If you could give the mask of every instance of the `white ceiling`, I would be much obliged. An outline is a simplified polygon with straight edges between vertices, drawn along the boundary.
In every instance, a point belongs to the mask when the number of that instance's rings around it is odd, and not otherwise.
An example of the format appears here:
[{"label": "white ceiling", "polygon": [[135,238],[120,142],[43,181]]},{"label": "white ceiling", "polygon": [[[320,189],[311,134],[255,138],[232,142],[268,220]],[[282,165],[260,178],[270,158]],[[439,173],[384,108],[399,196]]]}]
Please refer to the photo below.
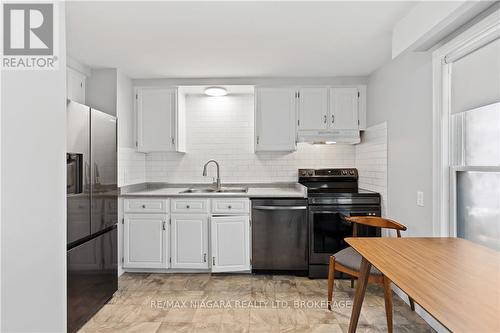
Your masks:
[{"label": "white ceiling", "polygon": [[66,2],[67,48],[70,56],[92,67],[118,67],[133,78],[154,78],[165,77],[188,78],[273,77],[366,76],[391,58],[391,31],[395,23],[416,3],[412,2],[360,2],[354,1],[328,2],[119,2]]}]

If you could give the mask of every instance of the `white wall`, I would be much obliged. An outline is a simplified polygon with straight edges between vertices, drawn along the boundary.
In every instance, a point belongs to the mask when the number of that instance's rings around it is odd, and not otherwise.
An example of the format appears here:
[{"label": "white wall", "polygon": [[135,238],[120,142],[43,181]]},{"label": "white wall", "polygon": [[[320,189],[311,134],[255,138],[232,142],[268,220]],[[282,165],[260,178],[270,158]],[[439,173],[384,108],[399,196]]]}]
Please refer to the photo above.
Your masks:
[{"label": "white wall", "polygon": [[7,332],[64,332],[66,328],[66,191],[65,187],[66,115],[66,80],[64,2],[59,2],[59,14],[55,13],[55,19],[59,20],[59,71],[3,71],[1,81],[1,162],[1,209],[1,314],[2,320],[0,331]]},{"label": "white wall", "polygon": [[[368,88],[368,126],[387,121],[388,133],[388,217],[399,221],[408,227],[407,235],[416,236],[432,236],[432,67],[431,54],[427,52],[403,54],[372,74],[369,79]],[[424,191],[424,208],[416,205],[416,191]]]},{"label": "white wall", "polygon": [[82,63],[76,59],[68,55],[66,59],[67,63],[67,67],[71,68],[83,74],[87,77],[89,77],[91,74],[91,68],[88,66]]},{"label": "white wall", "polygon": [[116,115],[119,119],[118,126],[118,142],[120,147],[135,148],[135,131],[134,96],[134,92],[132,84],[132,80],[121,71],[117,69],[116,76]]},{"label": "white wall", "polygon": [[117,69],[111,68],[106,68],[102,69],[91,69],[91,76],[87,78],[86,85],[86,104],[93,108],[111,115],[116,116],[117,102]]},{"label": "white wall", "polygon": [[214,159],[220,162],[222,181],[226,183],[259,182],[297,182],[297,168],[346,167],[353,167],[355,158],[355,148],[351,145],[313,145],[304,143],[299,144],[297,152],[276,152],[254,153],[253,141],[254,129],[254,116],[253,95],[230,95],[219,98],[210,97],[203,95],[188,95],[186,101],[187,145],[187,153],[149,153],[146,160],[147,180],[151,182],[192,183],[204,183],[212,181],[211,177],[215,175],[214,167],[210,166],[209,177],[202,177],[203,164],[210,159]]},{"label": "white wall", "polygon": [[[430,52],[422,53],[407,53],[401,55],[375,72],[369,77],[368,88],[368,126],[387,121],[388,137],[388,181],[387,216],[404,224],[408,227],[408,231],[404,232],[402,236],[432,236],[432,155],[433,151],[432,142],[432,61]],[[439,332],[447,331],[440,324],[417,305],[416,311],[435,329]],[[416,191],[424,191],[424,208],[416,205]],[[396,292],[407,302],[407,296],[395,287]]]},{"label": "white wall", "polygon": [[381,195],[382,216],[388,216],[387,205],[387,182],[388,160],[387,137],[387,122],[368,127],[361,135],[361,143],[355,146],[355,166],[358,170],[359,176],[359,187],[365,189],[377,192]]}]

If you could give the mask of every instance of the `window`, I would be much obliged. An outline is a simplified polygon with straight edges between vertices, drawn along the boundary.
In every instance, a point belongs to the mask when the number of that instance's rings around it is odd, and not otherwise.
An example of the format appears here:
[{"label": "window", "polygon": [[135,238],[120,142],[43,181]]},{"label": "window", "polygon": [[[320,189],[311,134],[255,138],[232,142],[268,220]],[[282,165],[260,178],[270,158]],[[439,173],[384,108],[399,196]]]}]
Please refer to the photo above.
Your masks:
[{"label": "window", "polygon": [[495,103],[487,106],[453,114],[451,130],[452,137],[451,144],[453,154],[450,178],[452,202],[451,207],[451,217],[458,237],[467,239],[500,251],[500,103]]},{"label": "window", "polygon": [[455,236],[467,239],[500,251],[500,32],[499,11],[496,10],[434,52],[433,56],[434,78],[434,165],[433,173],[434,191],[433,223],[435,236]]}]

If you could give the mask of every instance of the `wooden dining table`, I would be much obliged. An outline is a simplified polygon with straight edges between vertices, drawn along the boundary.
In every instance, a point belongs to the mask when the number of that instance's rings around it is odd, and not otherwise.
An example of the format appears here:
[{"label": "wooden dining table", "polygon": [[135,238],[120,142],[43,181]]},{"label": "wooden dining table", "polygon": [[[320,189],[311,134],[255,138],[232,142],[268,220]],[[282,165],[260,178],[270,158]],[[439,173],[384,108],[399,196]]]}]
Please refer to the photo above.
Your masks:
[{"label": "wooden dining table", "polygon": [[356,250],[362,257],[360,272],[350,321],[349,332],[355,333],[371,266],[375,266],[386,277],[451,332],[500,332],[500,252],[488,248],[460,238],[346,238],[346,242]]}]

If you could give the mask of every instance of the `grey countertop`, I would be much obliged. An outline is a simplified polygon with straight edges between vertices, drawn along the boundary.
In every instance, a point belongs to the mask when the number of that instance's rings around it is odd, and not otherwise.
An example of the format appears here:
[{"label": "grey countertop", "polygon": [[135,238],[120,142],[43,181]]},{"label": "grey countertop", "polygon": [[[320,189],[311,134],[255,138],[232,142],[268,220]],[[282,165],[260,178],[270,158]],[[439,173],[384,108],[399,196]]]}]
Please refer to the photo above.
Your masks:
[{"label": "grey countertop", "polygon": [[203,188],[212,187],[212,184],[181,184],[159,183],[143,183],[120,187],[120,196],[148,196],[171,197],[237,197],[260,198],[266,197],[269,198],[307,198],[307,191],[306,187],[298,183],[273,183],[251,184],[223,184],[223,188],[240,187],[247,187],[249,192],[243,193],[220,193],[216,192],[202,193],[180,193],[190,188]]}]

